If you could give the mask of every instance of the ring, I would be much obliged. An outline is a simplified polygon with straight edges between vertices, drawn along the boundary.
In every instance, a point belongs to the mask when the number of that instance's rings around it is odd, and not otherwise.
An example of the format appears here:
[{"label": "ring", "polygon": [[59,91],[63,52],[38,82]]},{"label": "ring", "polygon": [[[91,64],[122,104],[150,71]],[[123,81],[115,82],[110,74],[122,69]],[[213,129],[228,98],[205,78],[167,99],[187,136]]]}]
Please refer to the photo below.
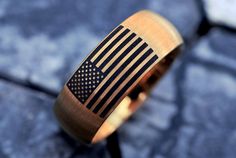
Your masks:
[{"label": "ring", "polygon": [[54,108],[55,114],[63,129],[72,136],[85,143],[95,143],[105,138],[113,132],[131,115],[140,107],[148,96],[152,88],[166,71],[179,52],[183,41],[178,32],[172,24],[159,15],[148,11],[140,11],[128,18],[112,31],[87,57],[64,86],[57,99]]}]

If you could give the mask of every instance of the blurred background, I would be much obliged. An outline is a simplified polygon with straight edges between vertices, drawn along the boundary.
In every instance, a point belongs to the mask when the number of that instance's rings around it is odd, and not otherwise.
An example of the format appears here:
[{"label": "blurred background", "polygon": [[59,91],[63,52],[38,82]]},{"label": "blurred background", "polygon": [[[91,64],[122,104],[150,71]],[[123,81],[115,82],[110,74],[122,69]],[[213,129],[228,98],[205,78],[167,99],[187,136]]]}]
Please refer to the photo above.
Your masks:
[{"label": "blurred background", "polygon": [[118,0],[42,0],[38,1],[22,0],[0,0],[0,158],[65,158],[110,157],[105,141],[92,146],[84,146],[73,140],[62,131],[56,121],[52,112],[52,107],[55,99],[62,86],[81,61],[96,45],[108,33],[130,15],[142,9],[148,9],[160,14],[172,22],[180,32],[185,41],[184,50],[171,69],[155,88],[151,96],[140,110],[126,123],[118,131],[118,135],[122,157],[129,158],[235,158],[236,152],[236,34],[236,0]]}]

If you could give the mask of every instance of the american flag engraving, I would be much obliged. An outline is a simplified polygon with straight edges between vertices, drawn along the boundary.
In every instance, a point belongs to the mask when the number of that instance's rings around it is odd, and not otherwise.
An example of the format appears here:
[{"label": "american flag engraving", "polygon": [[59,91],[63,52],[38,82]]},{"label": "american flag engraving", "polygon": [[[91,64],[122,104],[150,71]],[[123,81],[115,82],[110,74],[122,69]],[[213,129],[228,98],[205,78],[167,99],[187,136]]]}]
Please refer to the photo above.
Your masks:
[{"label": "american flag engraving", "polygon": [[123,26],[120,25],[103,40],[98,46],[82,64],[68,82],[67,85],[70,90],[79,101],[85,106],[93,112],[103,118],[107,116],[108,114],[114,107],[122,97],[128,89],[130,87],[134,84],[137,79],[141,76],[157,61],[158,57],[143,39],[139,37],[133,32]]}]

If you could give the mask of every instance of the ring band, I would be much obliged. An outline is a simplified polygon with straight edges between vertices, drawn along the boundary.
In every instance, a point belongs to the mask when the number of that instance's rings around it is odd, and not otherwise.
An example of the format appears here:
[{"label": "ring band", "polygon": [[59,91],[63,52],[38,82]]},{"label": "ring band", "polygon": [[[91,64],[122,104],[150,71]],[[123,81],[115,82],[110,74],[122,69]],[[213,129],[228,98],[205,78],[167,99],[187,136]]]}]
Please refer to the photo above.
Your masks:
[{"label": "ring band", "polygon": [[169,67],[179,52],[182,41],[181,37],[174,27],[166,20],[160,16],[149,11],[140,11],[127,19],[111,32],[90,54],[82,63],[65,85],[62,90],[57,99],[54,108],[55,113],[61,125],[69,134],[85,143],[95,143],[105,138],[115,130],[141,105],[147,97],[151,89]]}]

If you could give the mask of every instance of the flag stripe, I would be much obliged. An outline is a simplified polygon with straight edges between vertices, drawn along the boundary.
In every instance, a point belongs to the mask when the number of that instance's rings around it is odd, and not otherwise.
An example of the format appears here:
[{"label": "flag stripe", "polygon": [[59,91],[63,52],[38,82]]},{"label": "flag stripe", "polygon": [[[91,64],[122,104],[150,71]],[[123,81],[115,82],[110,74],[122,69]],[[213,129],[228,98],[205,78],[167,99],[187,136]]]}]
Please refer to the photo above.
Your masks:
[{"label": "flag stripe", "polygon": [[91,62],[95,62],[94,61],[101,53],[102,52],[115,40],[113,39],[115,39],[127,28],[122,28],[119,32],[112,37],[101,49],[97,52],[91,60]]},{"label": "flag stripe", "polygon": [[[111,101],[118,93],[123,87],[123,86],[127,84],[130,79],[147,63],[154,55],[157,55],[154,53],[151,54],[153,55],[148,56],[143,62],[139,64],[133,72],[128,76],[126,78],[122,83],[122,84],[117,87],[115,91],[110,97],[102,108],[99,110],[98,115],[102,114],[101,113]],[[147,49],[146,47],[144,51],[143,49],[143,53],[141,53],[137,56],[135,58],[124,70],[123,72],[129,71],[127,70],[149,49],[147,46]],[[111,89],[114,84],[111,84],[103,94],[98,100],[95,104],[96,105],[100,102],[101,98],[103,98],[107,92]],[[121,78],[121,77],[124,73],[120,74],[122,75],[117,76],[117,78],[112,82],[115,83]]]},{"label": "flag stripe", "polygon": [[98,65],[100,69],[103,69],[106,65],[119,51],[129,42],[131,41],[129,40],[131,40],[137,35],[134,33],[132,33],[129,37],[118,46],[108,57],[109,58],[106,58],[104,62],[100,65]]},{"label": "flag stripe", "polygon": [[121,25],[119,26],[106,37],[96,48],[90,55],[87,60],[91,60],[95,55],[108,41],[122,29],[124,27]]},{"label": "flag stripe", "polygon": [[[112,70],[104,79],[102,83],[96,88],[94,92],[85,104],[86,106],[90,101],[100,89],[114,73],[118,70],[127,59],[133,54],[134,54],[135,50],[136,52],[137,50],[144,42],[140,42],[137,46],[128,53],[124,58],[120,60],[117,64]],[[117,82],[120,77],[128,70],[128,68],[132,66],[139,57],[141,57],[142,54],[141,53],[139,54],[129,63],[125,67],[119,75],[109,84],[104,93],[101,93],[103,94],[99,96],[99,98],[103,98],[105,96],[106,92],[107,90],[108,92],[113,85],[113,83]],[[92,105],[96,105],[98,104],[100,99],[96,99],[98,100]],[[91,110],[95,108],[96,107],[92,106]],[[122,53],[120,52],[117,54],[121,55]],[[114,58],[112,59],[112,63],[114,62],[113,60]],[[122,51],[123,52],[124,52],[123,48]],[[127,49],[127,48],[128,47],[124,48]],[[107,64],[106,68],[108,66]],[[115,59],[117,59],[116,57]]]},{"label": "flag stripe", "polygon": [[[131,45],[131,47],[121,54],[111,65],[105,72],[107,73],[111,73],[110,72],[123,58],[129,53],[130,49],[131,49],[136,46],[136,45],[142,41],[142,40],[143,39],[139,38]],[[134,54],[140,53],[142,51],[148,46],[147,43],[145,43],[140,47],[139,46],[138,50],[136,50]]]},{"label": "flag stripe", "polygon": [[107,47],[106,47],[104,51],[100,54],[99,55],[94,61],[93,63],[96,65],[103,57],[114,45],[115,47],[115,44],[119,42],[128,32],[131,32],[129,31],[131,30],[128,29],[124,30],[116,39],[115,38],[113,42],[112,40],[112,43]]},{"label": "flag stripe", "polygon": [[[125,35],[120,41],[115,44],[115,46],[110,49],[100,60],[96,65],[97,67],[101,67],[100,66],[104,61],[104,60],[110,56],[110,54],[120,46],[132,33],[131,31]],[[120,50],[123,50],[126,46],[127,48],[127,45],[125,46]],[[115,39],[117,37],[119,36],[117,36],[112,38]],[[102,50],[99,51],[102,52],[105,48]],[[104,46],[106,47],[109,45]],[[132,41],[134,40],[133,38]],[[99,52],[98,54],[100,54]],[[111,44],[111,41],[110,42]]]},{"label": "flag stripe", "polygon": [[[139,37],[136,36],[136,37],[132,39],[129,43],[130,44],[128,44],[121,49],[118,53],[116,53],[112,59],[108,61],[108,62],[102,70],[101,68],[102,72],[106,72],[106,71],[112,64],[113,63],[114,63],[116,59],[124,53],[128,48],[129,47],[133,44],[135,49],[131,49],[131,50],[132,51],[128,52],[128,56],[130,56],[140,45],[140,43],[143,43],[141,39],[140,42],[138,41],[136,41]],[[126,59],[128,58],[126,54],[123,59],[121,57],[121,59],[123,62],[122,63],[125,61],[124,58]],[[111,72],[115,70],[113,69],[116,68],[118,64],[122,62],[121,61],[119,61],[117,65],[113,68]]]},{"label": "flag stripe", "polygon": [[[123,63],[122,64],[113,74],[105,83],[99,90],[95,95],[90,101],[87,105],[86,107],[90,109],[99,97],[106,89],[119,74],[120,73],[121,73],[124,68],[135,58],[135,56],[141,52],[141,49],[139,49],[133,54]],[[126,54],[132,50],[137,44],[134,47],[134,43],[136,43],[136,41],[128,47],[124,53],[126,53]]]},{"label": "flag stripe", "polygon": [[[141,43],[140,43],[133,49],[129,52],[125,58],[121,59],[121,61],[119,61],[117,65],[113,68],[111,72],[107,74],[108,73],[103,73],[105,77],[104,79],[94,91],[92,94],[85,103],[85,106],[87,106],[87,105],[92,99],[100,89],[107,81],[121,66],[127,59],[128,58],[140,47],[143,42]],[[125,49],[126,51],[127,47],[126,46],[124,50],[122,47],[122,51],[118,53],[119,55],[123,53]],[[97,104],[98,100],[97,101],[93,104]],[[100,96],[100,98],[104,97],[102,96],[104,95]],[[134,42],[132,39],[132,43]],[[128,64],[131,65],[132,61],[131,63]],[[108,65],[105,67],[106,68]],[[126,68],[127,70],[127,65]],[[110,86],[112,85],[111,83]],[[113,62],[113,59],[112,60]],[[123,71],[124,73],[124,70]]]},{"label": "flag stripe", "polygon": [[100,115],[100,117],[104,118],[116,103],[128,89],[130,87],[131,87],[134,82],[149,68],[158,58],[156,55],[154,56],[139,70],[132,78],[119,92],[113,99],[106,107],[102,112]]},{"label": "flag stripe", "polygon": [[[153,52],[152,49],[149,49],[146,53],[141,56],[125,73],[113,86],[110,90],[95,108],[93,111],[95,113],[97,113],[103,105],[104,105],[111,95],[112,95],[119,85],[121,85],[124,80],[134,71],[137,66],[141,63]],[[134,58],[137,54],[133,54]]]}]

